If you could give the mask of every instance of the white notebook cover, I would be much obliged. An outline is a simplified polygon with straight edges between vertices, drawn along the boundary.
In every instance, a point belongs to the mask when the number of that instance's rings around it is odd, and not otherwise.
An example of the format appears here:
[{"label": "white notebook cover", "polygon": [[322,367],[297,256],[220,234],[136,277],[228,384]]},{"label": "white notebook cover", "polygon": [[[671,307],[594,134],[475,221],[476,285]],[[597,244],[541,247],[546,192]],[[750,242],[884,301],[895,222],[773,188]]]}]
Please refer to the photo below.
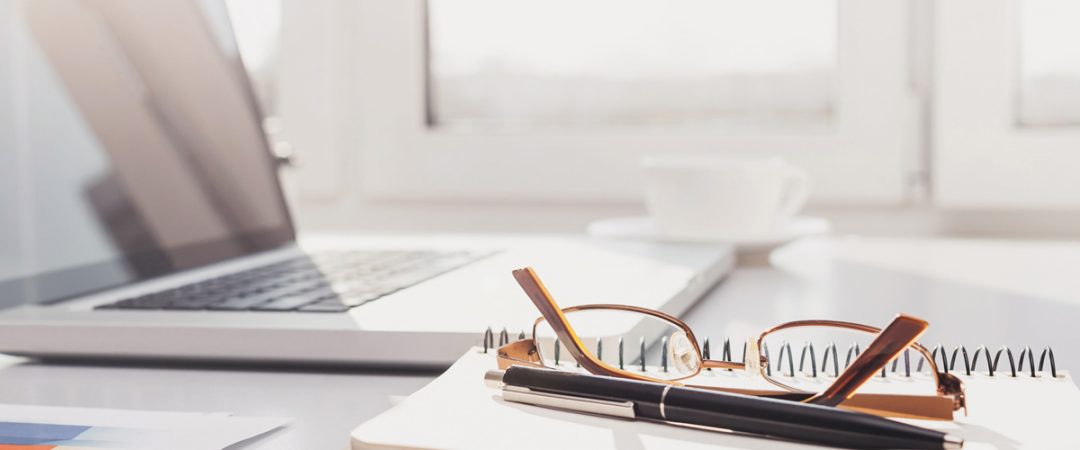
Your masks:
[{"label": "white notebook cover", "polygon": [[[473,349],[460,358],[447,372],[397,406],[354,429],[351,435],[352,449],[511,449],[516,450],[539,449],[792,449],[813,447],[804,444],[685,428],[662,424],[586,415],[503,401],[498,390],[487,387],[483,381],[484,372],[496,368],[495,356]],[[999,373],[994,378],[981,373],[962,377],[967,390],[969,413],[966,417],[959,411],[954,422],[922,421],[911,420],[907,422],[944,431],[966,438],[965,449],[1080,449],[1080,392],[1068,374],[1059,372],[1059,379],[1040,372],[1036,378],[1025,376],[1013,378]],[[728,372],[720,375],[735,381],[748,376]]]}]

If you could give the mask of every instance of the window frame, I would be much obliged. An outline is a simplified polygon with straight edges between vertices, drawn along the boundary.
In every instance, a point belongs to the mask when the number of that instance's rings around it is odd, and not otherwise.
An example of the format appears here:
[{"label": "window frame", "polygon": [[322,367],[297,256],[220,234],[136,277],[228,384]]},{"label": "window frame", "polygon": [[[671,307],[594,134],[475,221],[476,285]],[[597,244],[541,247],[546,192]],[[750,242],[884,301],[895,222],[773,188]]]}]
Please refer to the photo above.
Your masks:
[{"label": "window frame", "polygon": [[1080,127],[1021,127],[1019,118],[1021,25],[1019,19],[1020,1],[1015,0],[935,2],[935,12],[933,152],[934,200],[938,206],[951,209],[1074,209],[1080,206],[1080,178],[1076,174],[1076,167],[1080,167]]},{"label": "window frame", "polygon": [[[779,155],[806,169],[814,179],[814,201],[819,203],[892,205],[905,203],[912,197],[911,174],[915,170],[920,142],[919,98],[915,80],[909,4],[902,0],[874,2],[838,0],[838,54],[836,102],[832,130],[716,131],[633,129],[545,132],[466,133],[428,127],[425,2],[421,0],[338,0],[330,2],[310,2],[302,8],[322,8],[328,31],[306,34],[285,32],[283,50],[303,51],[307,57],[337,61],[343,76],[317,75],[311,82],[295,76],[291,89],[298,93],[308,88],[337,95],[320,95],[324,110],[336,113],[333,118],[322,112],[310,118],[284,111],[289,136],[308,135],[316,143],[318,134],[333,133],[336,148],[313,148],[291,137],[302,159],[315,159],[304,175],[325,193],[328,187],[324,177],[338,181],[344,166],[359,176],[331,189],[342,189],[374,200],[596,202],[638,202],[641,190],[637,160],[651,154]],[[303,0],[285,0],[297,9]],[[288,107],[288,95],[283,94],[283,110]],[[289,14],[284,14],[286,29],[290,27]],[[311,73],[310,67],[290,69]],[[336,42],[324,42],[328,36],[336,36]]]}]

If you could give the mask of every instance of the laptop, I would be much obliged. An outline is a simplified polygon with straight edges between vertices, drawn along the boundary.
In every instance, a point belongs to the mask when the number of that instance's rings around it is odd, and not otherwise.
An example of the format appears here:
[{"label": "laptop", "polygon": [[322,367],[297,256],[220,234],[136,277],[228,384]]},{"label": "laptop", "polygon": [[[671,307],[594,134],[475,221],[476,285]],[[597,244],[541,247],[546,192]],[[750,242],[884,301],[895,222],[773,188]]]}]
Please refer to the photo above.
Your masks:
[{"label": "laptop", "polygon": [[28,100],[12,120],[19,138],[4,142],[6,163],[0,170],[0,306],[0,352],[46,359],[154,360],[349,366],[440,367],[450,364],[488,328],[514,336],[529,329],[538,314],[514,282],[510,270],[533,265],[564,305],[614,301],[681,314],[729,271],[734,257],[730,247],[665,244],[555,236],[319,235],[298,237],[261,124],[262,118],[227,21],[217,2],[181,0],[110,2],[74,0],[38,0],[23,3],[20,60],[26,76],[5,82]]}]

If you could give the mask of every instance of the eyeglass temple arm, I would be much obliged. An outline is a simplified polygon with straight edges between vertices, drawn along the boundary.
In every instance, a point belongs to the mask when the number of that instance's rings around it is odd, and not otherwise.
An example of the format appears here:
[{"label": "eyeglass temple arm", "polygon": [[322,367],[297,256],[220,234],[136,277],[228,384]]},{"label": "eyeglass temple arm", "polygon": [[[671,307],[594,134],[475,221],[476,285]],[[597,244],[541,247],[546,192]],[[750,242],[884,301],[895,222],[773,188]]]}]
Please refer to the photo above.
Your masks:
[{"label": "eyeglass temple arm", "polygon": [[855,360],[851,365],[840,374],[836,381],[825,390],[807,401],[811,403],[828,406],[836,406],[851,397],[856,391],[902,351],[918,339],[929,326],[927,322],[917,318],[901,314],[896,317]]},{"label": "eyeglass temple arm", "polygon": [[534,270],[530,266],[512,271],[513,276],[523,290],[538,309],[542,315],[555,332],[560,341],[579,364],[588,371],[595,374],[614,375],[611,371],[604,367],[586,352],[580,339],[570,326],[563,313]]}]

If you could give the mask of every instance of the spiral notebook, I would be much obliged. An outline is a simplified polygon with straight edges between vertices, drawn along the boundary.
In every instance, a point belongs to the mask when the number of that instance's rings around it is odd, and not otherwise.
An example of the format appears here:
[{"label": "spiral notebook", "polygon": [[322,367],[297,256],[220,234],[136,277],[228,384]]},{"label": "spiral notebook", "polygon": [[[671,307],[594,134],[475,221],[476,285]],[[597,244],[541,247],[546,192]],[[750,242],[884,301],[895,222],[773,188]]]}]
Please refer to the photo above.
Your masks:
[{"label": "spiral notebook", "polygon": [[[355,428],[351,435],[352,449],[579,449],[713,449],[722,448],[769,449],[813,448],[803,444],[652,423],[579,414],[502,401],[498,391],[483,385],[483,373],[496,367],[494,352],[478,346],[468,351],[443,375],[390,410]],[[956,359],[948,368],[965,382],[969,407],[968,416],[959,411],[954,422],[908,421],[965,437],[965,449],[1080,448],[1080,434],[1075,433],[1076,417],[1080,417],[1080,394],[1069,373],[1056,366],[1051,350],[1035,353],[1029,350],[998,349],[987,359],[984,347],[976,350],[981,364],[974,364],[976,352],[961,348],[951,349],[945,361]],[[737,371],[717,371],[705,375],[732,387],[751,387],[760,380]],[[900,364],[872,383],[902,383],[928,374],[912,366],[909,372]],[[812,371],[809,364],[793,375],[809,382],[830,382],[831,370]],[[661,360],[647,365],[645,371],[664,371]],[[1044,371],[1035,368],[1041,356]],[[490,347],[494,340],[486,336],[485,345]],[[560,362],[573,371],[573,362]],[[947,353],[939,347],[936,359]],[[797,370],[799,357],[792,358]]]}]

